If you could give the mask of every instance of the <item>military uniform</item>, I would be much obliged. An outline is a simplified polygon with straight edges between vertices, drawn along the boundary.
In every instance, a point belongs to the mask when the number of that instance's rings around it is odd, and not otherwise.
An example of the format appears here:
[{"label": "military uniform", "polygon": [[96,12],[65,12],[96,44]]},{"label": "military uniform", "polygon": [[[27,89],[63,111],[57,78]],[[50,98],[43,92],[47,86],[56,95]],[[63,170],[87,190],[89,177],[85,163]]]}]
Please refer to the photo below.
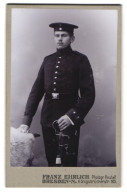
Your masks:
[{"label": "military uniform", "polygon": [[80,127],[84,122],[83,120],[91,108],[94,102],[95,96],[95,92],[93,75],[91,67],[88,59],[85,55],[73,50],[68,46],[67,48],[59,50],[56,52],[46,57],[45,57],[40,69],[37,77],[31,91],[27,102],[24,116],[23,123],[30,126],[33,117],[37,109],[38,105],[44,95],[44,101],[41,113],[41,122],[42,128],[45,147],[46,156],[48,161],[48,166],[55,166],[55,161],[57,153],[58,147],[58,141],[56,137],[55,132],[52,126],[53,121],[58,120],[61,116],[66,115],[69,117],[74,125],[69,126],[65,131],[69,136],[69,146],[67,152],[68,154],[63,155],[62,161],[64,166],[77,166],[77,160],[79,139]]}]

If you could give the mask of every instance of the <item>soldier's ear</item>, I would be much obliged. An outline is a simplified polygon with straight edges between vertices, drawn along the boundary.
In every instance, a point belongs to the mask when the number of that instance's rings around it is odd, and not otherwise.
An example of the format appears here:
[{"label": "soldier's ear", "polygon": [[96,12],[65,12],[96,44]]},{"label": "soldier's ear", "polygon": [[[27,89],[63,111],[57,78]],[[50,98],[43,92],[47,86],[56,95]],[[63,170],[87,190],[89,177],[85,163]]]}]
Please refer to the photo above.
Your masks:
[{"label": "soldier's ear", "polygon": [[73,43],[75,39],[75,38],[74,34],[71,38],[71,43]]}]

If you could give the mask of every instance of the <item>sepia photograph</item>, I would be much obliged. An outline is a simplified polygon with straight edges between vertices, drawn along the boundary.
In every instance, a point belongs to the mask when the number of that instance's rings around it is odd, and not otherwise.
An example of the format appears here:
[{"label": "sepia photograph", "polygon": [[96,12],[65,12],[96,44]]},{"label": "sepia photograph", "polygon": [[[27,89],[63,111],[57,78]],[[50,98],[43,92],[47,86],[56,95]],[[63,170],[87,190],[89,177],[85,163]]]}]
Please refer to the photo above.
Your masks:
[{"label": "sepia photograph", "polygon": [[[35,167],[41,167],[41,173],[46,168],[46,172],[42,177],[42,183],[46,182],[48,169],[53,172],[70,169],[68,175],[73,167],[73,173],[75,176],[77,172],[75,167],[80,167],[78,171],[94,169],[98,170],[108,168],[107,173],[114,169],[113,173],[104,176],[101,180],[103,184],[107,183],[113,186],[119,184],[120,177],[116,176],[115,169],[119,175],[120,169],[120,155],[118,155],[120,144],[120,140],[118,137],[120,133],[119,125],[120,117],[120,94],[120,55],[118,55],[118,49],[120,38],[120,6],[108,6],[54,5],[10,5],[7,5],[7,33],[7,57],[8,97],[8,115],[7,126],[8,147],[7,151],[8,155],[8,168],[15,170],[19,167],[27,168],[32,170]],[[95,183],[94,181],[100,179],[94,175],[94,170],[92,175],[88,176],[88,172],[84,175],[86,179],[92,179],[91,185]],[[73,182],[68,184],[82,185],[83,181]],[[61,178],[66,182],[66,174]],[[49,177],[47,185],[51,183]],[[101,182],[97,182],[99,186]]]}]

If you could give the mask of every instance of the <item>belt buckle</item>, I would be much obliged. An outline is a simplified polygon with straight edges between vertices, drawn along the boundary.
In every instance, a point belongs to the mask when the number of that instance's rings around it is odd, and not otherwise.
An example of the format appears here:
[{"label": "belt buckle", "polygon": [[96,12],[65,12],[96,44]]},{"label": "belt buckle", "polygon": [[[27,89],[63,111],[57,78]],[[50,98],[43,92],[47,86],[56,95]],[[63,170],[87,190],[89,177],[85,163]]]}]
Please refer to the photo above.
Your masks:
[{"label": "belt buckle", "polygon": [[59,99],[59,93],[52,93],[52,99]]}]

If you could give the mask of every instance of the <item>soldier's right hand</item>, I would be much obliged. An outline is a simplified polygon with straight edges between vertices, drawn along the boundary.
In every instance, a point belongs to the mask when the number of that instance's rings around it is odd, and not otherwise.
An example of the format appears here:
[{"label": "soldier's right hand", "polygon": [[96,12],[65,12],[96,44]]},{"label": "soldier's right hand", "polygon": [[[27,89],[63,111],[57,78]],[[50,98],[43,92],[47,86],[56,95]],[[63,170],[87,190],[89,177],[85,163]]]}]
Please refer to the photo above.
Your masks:
[{"label": "soldier's right hand", "polygon": [[21,125],[16,129],[23,133],[28,133],[29,131],[29,126],[28,126],[24,124]]}]

